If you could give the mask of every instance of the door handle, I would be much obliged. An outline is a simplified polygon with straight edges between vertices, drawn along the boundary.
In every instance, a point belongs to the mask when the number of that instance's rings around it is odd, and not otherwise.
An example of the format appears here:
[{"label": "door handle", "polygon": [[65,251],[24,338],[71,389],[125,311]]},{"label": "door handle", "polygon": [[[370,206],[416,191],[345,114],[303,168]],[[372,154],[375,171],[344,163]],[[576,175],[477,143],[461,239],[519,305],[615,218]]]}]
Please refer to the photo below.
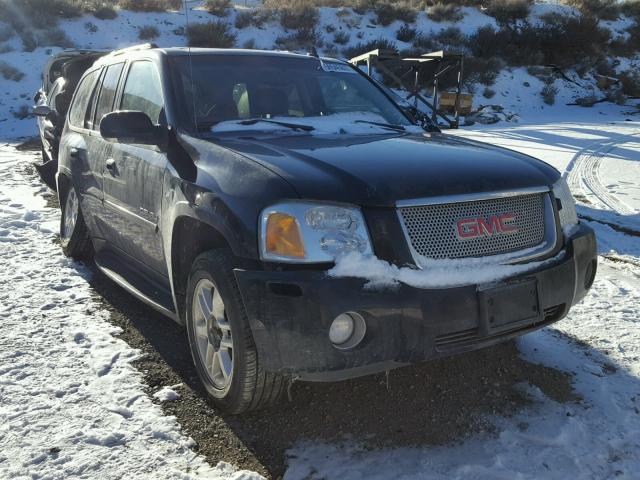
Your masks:
[{"label": "door handle", "polygon": [[116,163],[114,159],[112,158],[110,158],[106,160],[106,168],[110,170],[110,171],[114,171],[116,166]]},{"label": "door handle", "polygon": [[79,150],[76,148],[71,148],[69,151],[69,156],[72,158],[78,158],[79,156]]}]

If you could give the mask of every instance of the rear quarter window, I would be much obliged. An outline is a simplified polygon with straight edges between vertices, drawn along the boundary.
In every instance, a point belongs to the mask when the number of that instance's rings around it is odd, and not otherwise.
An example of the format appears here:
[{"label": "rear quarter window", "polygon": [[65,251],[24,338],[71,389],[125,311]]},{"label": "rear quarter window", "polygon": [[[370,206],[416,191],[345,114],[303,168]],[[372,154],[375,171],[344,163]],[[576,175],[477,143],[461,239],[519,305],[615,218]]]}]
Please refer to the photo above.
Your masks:
[{"label": "rear quarter window", "polygon": [[78,87],[69,113],[69,124],[78,128],[85,128],[85,120],[87,116],[87,112],[90,98],[91,98],[96,80],[101,70],[97,70],[88,74],[83,78]]}]

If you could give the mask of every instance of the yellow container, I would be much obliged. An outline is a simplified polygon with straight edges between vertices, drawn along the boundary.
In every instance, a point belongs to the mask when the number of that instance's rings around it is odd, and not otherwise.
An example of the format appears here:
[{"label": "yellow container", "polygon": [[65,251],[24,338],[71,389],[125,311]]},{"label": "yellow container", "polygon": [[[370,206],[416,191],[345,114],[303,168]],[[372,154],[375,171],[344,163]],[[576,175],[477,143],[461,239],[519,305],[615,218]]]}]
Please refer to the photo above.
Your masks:
[{"label": "yellow container", "polygon": [[[455,108],[456,94],[455,92],[441,92],[439,99],[439,110],[446,112],[454,112]],[[473,103],[473,94],[460,93],[459,99],[458,112],[462,115],[466,115],[471,112]]]}]

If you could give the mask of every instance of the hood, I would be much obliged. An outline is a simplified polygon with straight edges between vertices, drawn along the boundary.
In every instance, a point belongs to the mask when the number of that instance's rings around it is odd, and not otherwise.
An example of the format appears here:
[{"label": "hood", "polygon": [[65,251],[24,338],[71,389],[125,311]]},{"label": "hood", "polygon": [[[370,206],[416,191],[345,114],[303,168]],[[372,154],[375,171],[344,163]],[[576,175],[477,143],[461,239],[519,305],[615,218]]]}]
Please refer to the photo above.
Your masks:
[{"label": "hood", "polygon": [[289,182],[303,199],[350,203],[371,206],[393,206],[397,200],[526,188],[552,185],[560,175],[551,165],[525,155],[490,145],[458,138],[440,133],[407,135],[339,136],[296,135],[216,138],[212,141],[254,160],[273,171]]}]

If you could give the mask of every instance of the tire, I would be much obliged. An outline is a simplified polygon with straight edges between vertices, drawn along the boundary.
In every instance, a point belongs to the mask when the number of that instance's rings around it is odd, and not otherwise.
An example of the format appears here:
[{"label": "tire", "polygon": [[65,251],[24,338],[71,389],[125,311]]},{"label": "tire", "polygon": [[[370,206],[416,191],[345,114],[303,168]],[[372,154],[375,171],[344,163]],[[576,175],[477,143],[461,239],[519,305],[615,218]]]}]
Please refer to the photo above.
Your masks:
[{"label": "tire", "polygon": [[224,411],[232,415],[273,405],[281,396],[287,384],[284,377],[264,371],[260,364],[255,344],[236,280],[233,273],[234,257],[229,249],[216,249],[201,254],[194,262],[189,275],[186,303],[188,341],[196,369],[207,392],[215,404]]},{"label": "tire", "polygon": [[92,245],[88,230],[81,211],[78,197],[73,186],[69,185],[64,194],[64,199],[61,203],[60,236],[63,253],[68,257],[76,259],[85,259],[90,257],[92,253]]}]

